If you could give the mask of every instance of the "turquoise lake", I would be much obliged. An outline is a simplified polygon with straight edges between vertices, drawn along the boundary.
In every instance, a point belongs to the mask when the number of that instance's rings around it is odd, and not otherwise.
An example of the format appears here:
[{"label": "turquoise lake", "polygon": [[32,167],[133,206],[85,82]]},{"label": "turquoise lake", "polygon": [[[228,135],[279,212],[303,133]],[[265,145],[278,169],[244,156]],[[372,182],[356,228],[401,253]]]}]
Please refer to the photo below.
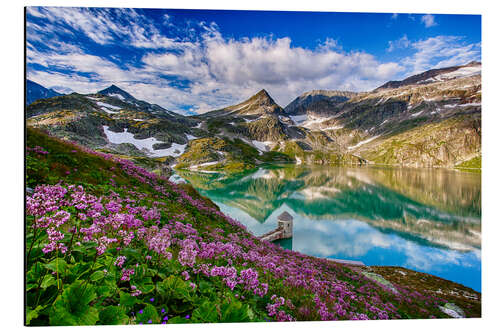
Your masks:
[{"label": "turquoise lake", "polygon": [[286,209],[294,218],[293,239],[280,242],[282,246],[313,256],[361,261],[368,265],[400,266],[434,275],[463,284],[477,291],[481,291],[481,175],[451,170],[368,167],[353,168],[284,166],[280,167],[264,168],[237,176],[229,176],[213,173],[178,172],[175,177],[181,177],[217,204],[224,213],[240,221],[257,237],[277,227],[276,217]]}]

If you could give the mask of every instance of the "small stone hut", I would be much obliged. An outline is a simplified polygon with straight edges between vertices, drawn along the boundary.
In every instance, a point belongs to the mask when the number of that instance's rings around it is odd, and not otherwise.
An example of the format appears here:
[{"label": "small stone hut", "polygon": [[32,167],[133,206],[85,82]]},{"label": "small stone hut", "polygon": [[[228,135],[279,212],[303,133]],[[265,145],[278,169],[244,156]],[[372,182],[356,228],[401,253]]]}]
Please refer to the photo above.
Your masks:
[{"label": "small stone hut", "polygon": [[284,230],[283,237],[284,238],[289,238],[293,237],[293,217],[286,211],[285,211],[277,217],[278,224],[278,228],[282,228]]}]

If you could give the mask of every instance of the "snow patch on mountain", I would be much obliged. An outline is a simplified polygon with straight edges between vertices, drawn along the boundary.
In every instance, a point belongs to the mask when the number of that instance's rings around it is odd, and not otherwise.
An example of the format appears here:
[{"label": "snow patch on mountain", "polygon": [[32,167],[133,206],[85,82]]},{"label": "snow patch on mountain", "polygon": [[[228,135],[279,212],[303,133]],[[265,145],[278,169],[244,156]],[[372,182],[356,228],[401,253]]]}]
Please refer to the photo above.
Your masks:
[{"label": "snow patch on mountain", "polygon": [[137,148],[140,150],[144,150],[150,155],[154,157],[174,156],[175,157],[179,156],[184,153],[187,144],[182,145],[173,142],[171,147],[166,149],[159,149],[157,150],[153,149],[153,145],[157,143],[164,143],[153,137],[144,139],[138,139],[134,138],[134,134],[129,132],[127,128],[124,129],[124,132],[117,133],[109,130],[109,126],[103,126],[104,132],[109,142],[116,144],[127,143],[133,144]]},{"label": "snow patch on mountain", "polygon": [[340,125],[336,125],[338,126],[332,126],[324,128],[322,128],[323,131],[330,130],[335,130],[344,128],[344,126]]},{"label": "snow patch on mountain", "polygon": [[218,161],[214,161],[210,162],[207,162],[195,165],[190,166],[189,169],[195,171],[193,170],[198,170],[200,168],[207,166],[214,165],[220,162]]},{"label": "snow patch on mountain", "polygon": [[290,116],[290,117],[295,124],[298,125],[303,122],[307,120],[308,116],[306,115],[300,115],[298,116]]},{"label": "snow patch on mountain", "polygon": [[353,146],[348,147],[348,150],[352,150],[372,141],[379,137],[381,135],[377,135],[377,136],[372,137],[368,139],[362,141]]},{"label": "snow patch on mountain", "polygon": [[123,109],[122,108],[122,107],[115,106],[107,103],[101,102],[97,102],[96,104],[102,107],[104,107],[108,109],[119,110]]},{"label": "snow patch on mountain", "polygon": [[105,107],[103,107],[99,108],[109,114],[115,114],[119,113],[119,111],[115,111],[109,110],[109,109]]},{"label": "snow patch on mountain", "polygon": [[465,77],[481,74],[481,66],[472,66],[468,67],[463,67],[456,70],[452,72],[440,74],[435,77],[439,81]]},{"label": "snow patch on mountain", "polygon": [[270,141],[262,141],[252,140],[252,144],[258,149],[260,153],[269,151],[272,144],[274,144],[274,142]]},{"label": "snow patch on mountain", "polygon": [[112,93],[114,94],[108,94],[108,96],[117,98],[123,101],[125,101],[125,97],[123,95],[116,93]]}]

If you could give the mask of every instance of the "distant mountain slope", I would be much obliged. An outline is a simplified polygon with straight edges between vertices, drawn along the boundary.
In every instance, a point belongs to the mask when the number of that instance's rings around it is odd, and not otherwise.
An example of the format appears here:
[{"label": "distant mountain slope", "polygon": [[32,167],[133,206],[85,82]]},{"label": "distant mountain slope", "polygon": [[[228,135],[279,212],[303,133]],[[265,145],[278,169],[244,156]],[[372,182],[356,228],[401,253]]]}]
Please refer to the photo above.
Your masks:
[{"label": "distant mountain slope", "polygon": [[237,137],[252,143],[255,148],[281,152],[295,159],[297,163],[316,164],[340,164],[373,163],[420,167],[439,166],[452,167],[472,158],[480,158],[481,144],[481,63],[474,63],[429,71],[392,84],[398,88],[380,88],[371,92],[357,93],[319,90],[304,93],[287,106],[282,114],[278,112],[266,112],[253,101],[265,101],[264,105],[273,99],[266,93],[262,92],[239,104],[215,111],[201,117],[213,135]]},{"label": "distant mountain slope", "polygon": [[[364,163],[363,159],[352,155],[337,144],[322,132],[318,131],[312,131],[306,128],[297,126],[294,120],[286,114],[282,108],[274,102],[272,98],[265,90],[261,90],[255,95],[241,103],[195,117],[203,122],[199,126],[205,128],[212,137],[217,137],[226,140],[240,139],[241,143],[249,145],[260,153],[254,159],[259,161],[288,160],[310,164],[350,164],[358,165]],[[193,159],[191,150],[196,148],[190,144],[185,154],[180,157],[184,165],[195,164],[199,164],[197,159]],[[209,166],[204,163],[210,163],[210,170],[219,162],[216,158],[203,163],[202,167]],[[226,152],[222,149],[218,151],[219,156],[224,156]]]},{"label": "distant mountain slope", "polygon": [[398,88],[404,86],[416,84],[425,84],[429,83],[445,81],[450,80],[457,78],[466,77],[481,74],[481,63],[474,61],[462,66],[456,66],[444,68],[436,69],[432,69],[422,73],[415,75],[409,77],[401,81],[390,81],[386,83],[375,90],[384,89],[389,89]]},{"label": "distant mountain slope", "polygon": [[338,104],[344,102],[357,95],[357,93],[346,91],[315,90],[313,90],[308,92],[304,93],[295,99],[284,108],[285,113],[288,115],[298,115],[307,113],[308,110],[313,111],[317,109],[318,107],[321,108],[321,104],[325,104],[325,102],[330,105]]},{"label": "distant mountain slope", "polygon": [[35,82],[30,80],[26,80],[26,105],[29,105],[36,101],[36,100],[48,98],[63,95],[51,89],[48,89],[39,84]]},{"label": "distant mountain slope", "polygon": [[[318,90],[307,92],[298,97],[283,110],[264,89],[238,104],[199,115],[186,117],[164,109],[157,105],[138,100],[127,92],[113,85],[95,94],[73,94],[40,100],[27,108],[28,125],[43,128],[56,135],[94,147],[100,147],[131,155],[152,157],[169,156],[182,166],[200,165],[199,169],[246,169],[259,163],[293,161],[298,164],[358,165],[369,163],[418,167],[454,167],[458,165],[480,165],[481,151],[481,63],[470,63],[466,65],[433,70],[398,81],[393,81],[373,91],[360,93]],[[200,153],[208,149],[211,153],[207,155]],[[216,141],[202,140],[208,137]]]},{"label": "distant mountain slope", "polygon": [[53,135],[83,144],[93,149],[100,148],[108,151],[126,155],[156,158],[157,157],[174,157],[182,154],[189,140],[204,135],[203,131],[195,128],[197,121],[193,119],[168,111],[157,105],[138,100],[127,92],[114,85],[95,94],[84,95],[75,93],[63,96],[59,96],[49,99],[42,99],[27,107],[27,125],[44,129]]}]

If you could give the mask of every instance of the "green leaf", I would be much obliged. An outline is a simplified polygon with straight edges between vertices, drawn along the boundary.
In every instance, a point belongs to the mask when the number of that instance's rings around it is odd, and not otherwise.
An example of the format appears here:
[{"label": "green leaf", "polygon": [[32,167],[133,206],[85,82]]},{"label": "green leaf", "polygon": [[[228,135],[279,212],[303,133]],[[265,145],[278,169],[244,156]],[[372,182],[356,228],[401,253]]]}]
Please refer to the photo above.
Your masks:
[{"label": "green leaf", "polygon": [[132,296],[128,293],[121,291],[120,292],[120,304],[130,309],[131,308],[137,303],[137,298],[133,296]]},{"label": "green leaf", "polygon": [[45,289],[53,285],[56,285],[56,279],[51,275],[46,275],[42,281],[41,286],[40,284],[41,288]]},{"label": "green leaf", "polygon": [[98,281],[105,277],[105,273],[102,271],[96,271],[90,276],[90,280],[94,282],[97,281]]},{"label": "green leaf", "polygon": [[170,318],[168,322],[170,324],[174,324],[187,323],[190,321],[187,319],[183,317],[177,316],[176,317]]},{"label": "green leaf", "polygon": [[31,290],[32,289],[36,288],[39,285],[35,283],[27,283],[26,286],[26,290],[27,292]]},{"label": "green leaf", "polygon": [[112,288],[109,286],[100,286],[96,287],[96,293],[102,298],[108,297],[111,296],[115,288],[114,287]]},{"label": "green leaf", "polygon": [[27,309],[26,316],[26,325],[29,325],[31,321],[31,320],[35,319],[39,316],[39,312],[45,308],[45,306],[38,305],[35,309]]},{"label": "green leaf", "polygon": [[142,309],[142,313],[138,312],[136,318],[136,322],[142,322],[143,324],[147,324],[151,319],[151,323],[156,324],[160,323],[160,317],[156,309],[153,305],[149,304],[145,304],[147,305]]},{"label": "green leaf", "polygon": [[129,319],[122,307],[114,306],[108,306],[100,311],[99,316],[99,324],[108,325],[122,325],[128,323]]},{"label": "green leaf", "polygon": [[215,304],[208,301],[204,301],[201,305],[200,307],[196,308],[193,312],[192,317],[194,321],[197,321],[205,323],[209,323],[218,322],[219,320],[216,306]]},{"label": "green leaf", "polygon": [[250,321],[249,313],[249,309],[248,305],[244,304],[232,297],[228,300],[225,300],[221,307],[221,311],[222,315],[221,322],[246,322]]},{"label": "green leaf", "polygon": [[37,283],[39,279],[45,271],[45,269],[41,263],[40,262],[36,262],[35,264],[31,266],[31,267],[26,274],[26,279],[28,283],[33,283],[37,284]]},{"label": "green leaf", "polygon": [[137,287],[140,291],[141,289],[142,294],[146,294],[154,292],[155,286],[154,284],[143,284],[141,280],[141,283],[137,284]]},{"label": "green leaf", "polygon": [[45,267],[52,271],[58,271],[59,273],[60,274],[66,270],[68,266],[66,262],[66,261],[61,258],[55,258],[50,262],[46,264],[44,264]]},{"label": "green leaf", "polygon": [[96,298],[95,289],[94,285],[82,285],[82,281],[77,280],[64,290],[62,294],[58,296],[50,311],[49,319],[50,325],[94,325],[98,319],[98,310],[89,306],[89,303]]},{"label": "green leaf", "polygon": [[126,256],[128,261],[133,258],[134,259],[137,261],[141,261],[142,260],[142,256],[140,252],[138,250],[130,248],[126,248],[121,250],[121,255],[122,255]]}]

